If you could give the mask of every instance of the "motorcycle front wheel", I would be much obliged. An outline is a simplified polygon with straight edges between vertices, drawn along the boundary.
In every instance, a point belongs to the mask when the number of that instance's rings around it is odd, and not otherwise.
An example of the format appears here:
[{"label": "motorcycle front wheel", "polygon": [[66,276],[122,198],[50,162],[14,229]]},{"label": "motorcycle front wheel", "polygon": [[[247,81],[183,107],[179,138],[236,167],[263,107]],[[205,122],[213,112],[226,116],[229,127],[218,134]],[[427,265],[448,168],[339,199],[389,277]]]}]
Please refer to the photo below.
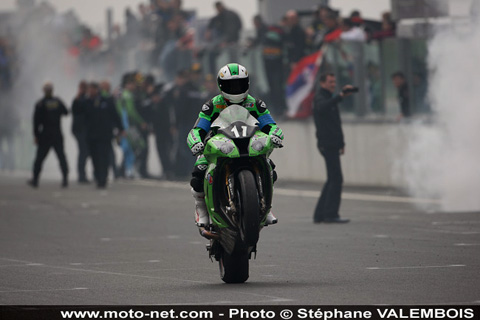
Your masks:
[{"label": "motorcycle front wheel", "polygon": [[237,195],[239,196],[237,208],[241,214],[241,222],[242,234],[241,239],[238,239],[235,250],[230,254],[222,250],[221,256],[219,261],[220,273],[222,280],[227,283],[243,283],[249,278],[249,257],[248,248],[256,245],[259,239],[260,223],[260,208],[256,182],[253,173],[248,170],[243,170],[238,173]]},{"label": "motorcycle front wheel", "polygon": [[238,178],[238,186],[240,193],[239,205],[239,210],[241,213],[242,231],[244,244],[248,247],[254,246],[258,243],[260,228],[260,207],[257,186],[253,173],[248,170],[239,171]]}]

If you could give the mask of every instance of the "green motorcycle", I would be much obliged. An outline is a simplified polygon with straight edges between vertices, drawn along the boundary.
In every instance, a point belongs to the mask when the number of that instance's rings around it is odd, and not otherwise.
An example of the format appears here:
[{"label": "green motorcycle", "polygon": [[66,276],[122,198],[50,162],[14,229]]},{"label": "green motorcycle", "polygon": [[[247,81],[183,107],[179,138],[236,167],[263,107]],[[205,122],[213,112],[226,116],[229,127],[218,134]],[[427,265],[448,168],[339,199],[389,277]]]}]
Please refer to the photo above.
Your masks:
[{"label": "green motorcycle", "polygon": [[257,119],[250,114],[245,108],[237,105],[232,105],[221,112],[218,117],[212,124],[211,129],[205,140],[205,148],[203,153],[208,163],[204,181],[205,199],[211,222],[210,226],[204,231],[210,235],[211,241],[207,248],[211,259],[219,262],[220,274],[223,281],[227,283],[243,283],[249,278],[249,260],[256,251],[260,230],[264,227],[267,215],[271,208],[273,189],[273,173],[272,162],[268,159],[274,148],[270,136],[260,131]]}]

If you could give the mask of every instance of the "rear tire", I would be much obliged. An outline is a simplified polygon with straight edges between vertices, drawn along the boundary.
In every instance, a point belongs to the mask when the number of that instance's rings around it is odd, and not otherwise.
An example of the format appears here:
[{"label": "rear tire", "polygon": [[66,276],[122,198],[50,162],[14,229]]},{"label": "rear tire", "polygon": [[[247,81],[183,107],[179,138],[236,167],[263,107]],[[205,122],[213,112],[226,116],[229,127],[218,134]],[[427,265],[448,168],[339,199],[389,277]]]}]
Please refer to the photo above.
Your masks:
[{"label": "rear tire", "polygon": [[248,170],[244,170],[238,173],[238,179],[240,195],[240,200],[239,198],[242,223],[243,240],[246,246],[249,247],[256,245],[259,239],[260,225],[260,206],[255,178],[252,172]]},{"label": "rear tire", "polygon": [[249,256],[247,252],[242,252],[234,251],[231,256],[223,250],[219,261],[220,273],[221,279],[226,283],[244,283],[249,277]]}]

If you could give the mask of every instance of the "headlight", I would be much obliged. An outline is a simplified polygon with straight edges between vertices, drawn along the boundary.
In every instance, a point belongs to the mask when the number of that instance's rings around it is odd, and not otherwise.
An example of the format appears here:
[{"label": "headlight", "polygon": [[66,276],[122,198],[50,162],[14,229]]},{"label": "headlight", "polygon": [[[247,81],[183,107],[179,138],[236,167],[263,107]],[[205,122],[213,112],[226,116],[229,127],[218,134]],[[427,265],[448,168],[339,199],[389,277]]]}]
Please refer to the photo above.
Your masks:
[{"label": "headlight", "polygon": [[262,139],[258,139],[254,141],[253,141],[251,146],[252,148],[253,149],[258,152],[262,150],[265,146],[266,140],[266,138],[260,138]]},{"label": "headlight", "polygon": [[231,153],[234,149],[234,145],[231,143],[222,143],[219,148],[222,153],[227,154]]}]

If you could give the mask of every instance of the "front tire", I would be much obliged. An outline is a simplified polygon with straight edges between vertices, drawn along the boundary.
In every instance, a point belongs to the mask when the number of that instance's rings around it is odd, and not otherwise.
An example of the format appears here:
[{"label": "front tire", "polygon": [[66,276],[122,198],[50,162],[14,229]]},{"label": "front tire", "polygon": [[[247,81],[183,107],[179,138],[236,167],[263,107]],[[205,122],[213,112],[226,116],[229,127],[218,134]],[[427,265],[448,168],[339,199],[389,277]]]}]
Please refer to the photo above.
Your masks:
[{"label": "front tire", "polygon": [[240,195],[239,204],[240,202],[241,224],[243,239],[242,239],[248,248],[257,244],[259,238],[260,226],[260,206],[255,178],[252,172],[248,170],[244,170],[238,173],[238,179]]},{"label": "front tire", "polygon": [[232,254],[228,254],[223,248],[220,256],[219,263],[221,279],[227,283],[244,283],[249,277],[249,252],[248,248],[256,245],[259,239],[260,223],[260,206],[255,178],[252,172],[248,170],[243,170],[238,173],[237,196],[238,201],[237,208],[240,214],[241,223],[240,224],[240,229],[241,238],[237,240],[236,247]]}]

